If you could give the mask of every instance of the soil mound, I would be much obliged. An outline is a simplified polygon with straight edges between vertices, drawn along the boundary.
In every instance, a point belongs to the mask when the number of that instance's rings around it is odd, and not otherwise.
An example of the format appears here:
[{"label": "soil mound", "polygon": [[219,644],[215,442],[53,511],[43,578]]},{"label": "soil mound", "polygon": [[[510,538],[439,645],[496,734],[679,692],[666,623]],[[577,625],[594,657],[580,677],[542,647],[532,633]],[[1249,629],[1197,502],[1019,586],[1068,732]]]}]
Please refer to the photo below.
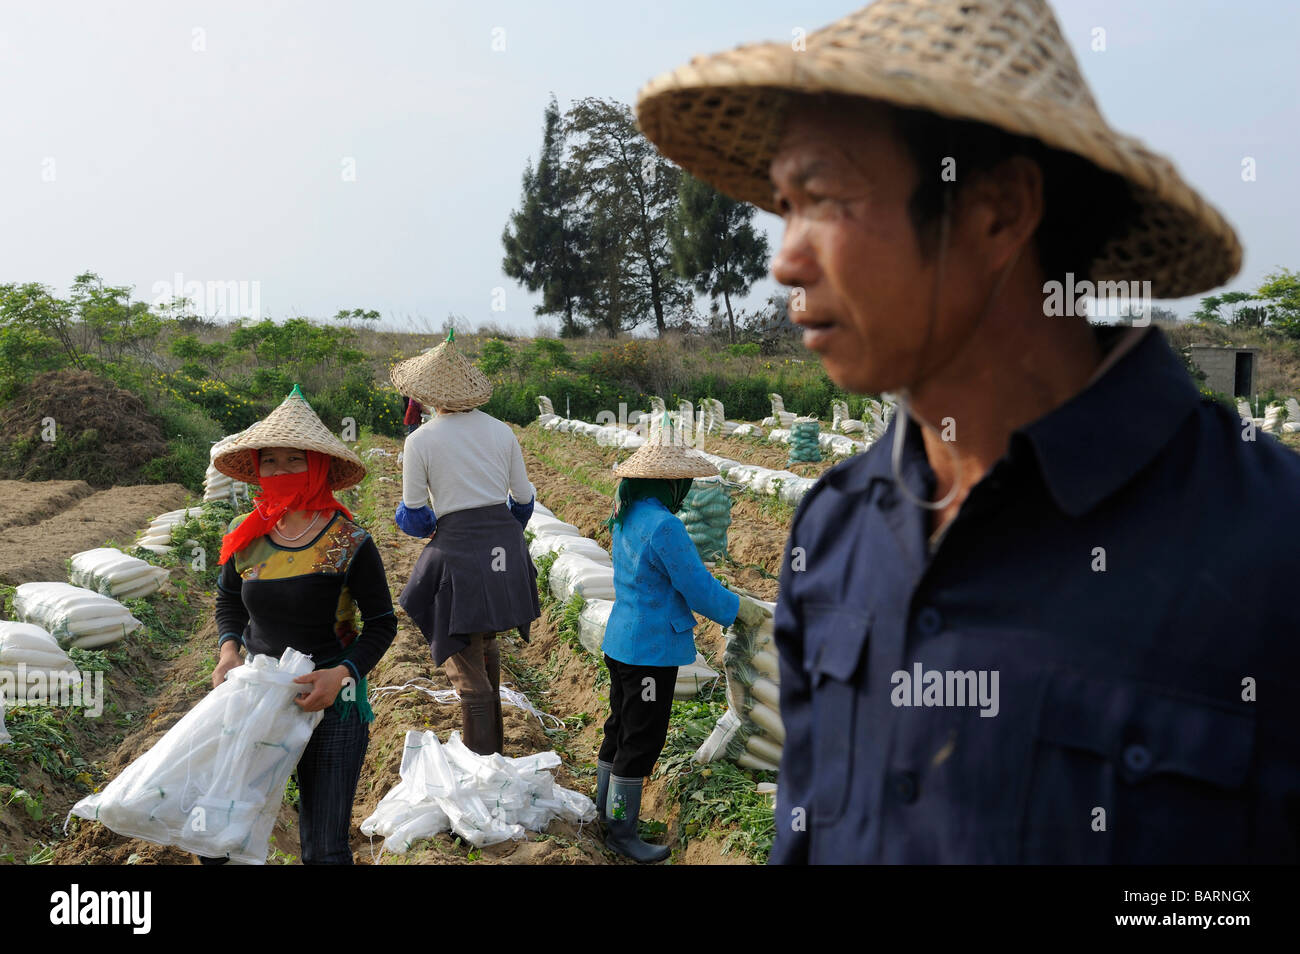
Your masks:
[{"label": "soil mound", "polygon": [[0,478],[27,480],[82,480],[98,488],[142,482],[140,472],[145,463],[168,452],[161,426],[136,395],[86,371],[55,371],[36,377],[0,410]]}]

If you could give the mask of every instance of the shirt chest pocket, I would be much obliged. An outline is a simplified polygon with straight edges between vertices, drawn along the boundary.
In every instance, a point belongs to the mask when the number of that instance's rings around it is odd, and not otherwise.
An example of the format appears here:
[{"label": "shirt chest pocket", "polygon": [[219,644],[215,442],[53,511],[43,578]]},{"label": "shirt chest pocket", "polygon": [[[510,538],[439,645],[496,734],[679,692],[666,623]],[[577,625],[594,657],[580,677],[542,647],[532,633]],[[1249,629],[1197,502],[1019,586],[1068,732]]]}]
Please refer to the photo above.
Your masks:
[{"label": "shirt chest pocket", "polygon": [[807,604],[804,608],[805,629],[803,666],[809,680],[812,715],[813,777],[811,822],[817,825],[831,825],[838,821],[844,813],[853,779],[855,744],[860,708],[859,695],[865,691],[866,681],[862,672],[872,621],[869,611],[828,604]]},{"label": "shirt chest pocket", "polygon": [[1168,689],[1060,673],[1052,678],[1040,707],[1021,820],[1020,861],[1031,863],[1211,863],[1241,860],[1249,834],[1249,807],[1245,785],[1253,754],[1255,727],[1253,712],[1234,709],[1217,700],[1174,695]]}]

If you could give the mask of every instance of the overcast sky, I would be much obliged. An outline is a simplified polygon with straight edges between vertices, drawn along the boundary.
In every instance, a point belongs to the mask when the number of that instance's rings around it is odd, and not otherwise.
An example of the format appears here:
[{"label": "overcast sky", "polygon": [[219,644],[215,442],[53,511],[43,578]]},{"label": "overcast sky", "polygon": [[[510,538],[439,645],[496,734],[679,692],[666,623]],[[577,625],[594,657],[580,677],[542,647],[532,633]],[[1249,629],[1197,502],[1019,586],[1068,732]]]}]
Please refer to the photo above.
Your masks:
[{"label": "overcast sky", "polygon": [[[391,325],[437,326],[453,311],[473,325],[489,320],[532,333],[534,298],[502,274],[500,234],[519,198],[522,167],[540,148],[542,112],[552,90],[563,107],[586,95],[632,101],[644,82],[698,54],[821,27],[856,7],[852,0],[656,0],[652,3],[368,0],[349,2],[131,0],[125,3],[0,0],[0,281],[40,281],[65,292],[77,272],[91,270],[149,300],[182,281],[253,283],[264,315],[328,317],[341,308],[377,308]],[[1059,0],[1053,6],[1107,120],[1173,159],[1181,173],[1235,225],[1246,249],[1243,270],[1229,288],[1253,287],[1276,266],[1299,268],[1300,81],[1300,4],[1287,0]],[[778,244],[780,220],[761,212],[757,219]],[[1106,30],[1105,52],[1089,49],[1094,27]],[[1256,181],[1242,181],[1243,158],[1255,159]],[[505,311],[492,311],[495,288],[505,288]],[[1167,303],[1184,315],[1194,302]],[[776,287],[760,284],[751,302]]]}]

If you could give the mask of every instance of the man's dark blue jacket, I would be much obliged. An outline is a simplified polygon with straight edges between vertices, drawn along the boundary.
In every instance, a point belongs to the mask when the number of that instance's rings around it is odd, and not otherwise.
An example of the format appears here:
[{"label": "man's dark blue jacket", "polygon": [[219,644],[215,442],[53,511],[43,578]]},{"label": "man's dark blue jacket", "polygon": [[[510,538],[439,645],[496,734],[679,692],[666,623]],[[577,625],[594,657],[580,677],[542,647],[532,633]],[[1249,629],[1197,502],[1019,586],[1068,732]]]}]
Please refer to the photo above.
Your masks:
[{"label": "man's dark blue jacket", "polygon": [[[1012,435],[1006,455],[975,485],[932,553],[927,514],[898,491],[888,455],[898,417],[877,447],[830,470],[801,503],[787,547],[775,620],[781,663],[781,707],[787,733],[779,779],[773,863],[1108,863],[1297,862],[1300,849],[1300,456],[1200,395],[1162,335],[1153,330],[1075,398]],[[899,470],[909,491],[931,500],[935,481],[913,424]]]}]

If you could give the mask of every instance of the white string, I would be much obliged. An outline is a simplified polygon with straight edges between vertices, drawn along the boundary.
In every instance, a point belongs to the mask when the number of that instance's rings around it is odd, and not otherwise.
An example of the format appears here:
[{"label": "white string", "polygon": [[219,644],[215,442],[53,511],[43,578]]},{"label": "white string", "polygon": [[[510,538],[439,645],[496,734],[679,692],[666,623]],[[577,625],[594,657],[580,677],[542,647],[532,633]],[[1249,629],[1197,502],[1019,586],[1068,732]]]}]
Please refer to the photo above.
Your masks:
[{"label": "white string", "polygon": [[[908,420],[913,417],[922,428],[938,434],[940,430],[914,413],[910,401],[910,390],[905,386],[895,393],[883,395],[895,400],[899,408],[899,418],[891,450],[891,468],[894,481],[906,499],[915,505],[930,511],[942,510],[949,505],[961,491],[962,458],[947,440],[940,440],[954,461],[954,476],[950,490],[941,500],[932,502],[920,499],[908,489],[900,474],[902,449]],[[944,192],[944,206],[942,211],[938,259],[932,291],[930,313],[922,354],[928,345],[937,321],[938,299],[943,279],[950,226],[951,189]],[[999,275],[987,298],[971,334],[981,326],[991,310],[993,304],[1016,263],[1021,250],[1017,249],[1014,255]]]},{"label": "white string", "polygon": [[[371,689],[369,699],[372,705],[379,696],[411,690],[423,693],[439,704],[452,704],[461,700],[456,688],[434,689],[416,683],[423,682],[433,683],[426,677],[417,677],[402,685],[384,686]],[[511,687],[508,682],[500,686],[499,693],[503,704],[522,709],[538,719],[542,726],[546,725],[545,720],[551,720],[556,728],[564,728],[565,723],[559,718],[536,708],[524,694]]]}]

